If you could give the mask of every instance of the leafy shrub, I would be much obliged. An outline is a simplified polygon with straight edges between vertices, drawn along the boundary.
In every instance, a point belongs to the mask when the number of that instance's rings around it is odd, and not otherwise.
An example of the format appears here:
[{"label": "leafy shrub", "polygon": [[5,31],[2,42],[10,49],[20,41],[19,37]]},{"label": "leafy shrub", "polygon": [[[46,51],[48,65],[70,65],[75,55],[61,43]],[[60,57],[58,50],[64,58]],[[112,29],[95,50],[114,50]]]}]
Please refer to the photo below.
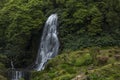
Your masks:
[{"label": "leafy shrub", "polygon": [[72,80],[70,79],[74,76],[69,74],[65,74],[61,76],[54,79],[52,80]]},{"label": "leafy shrub", "polygon": [[1,70],[5,69],[5,65],[0,62],[0,69],[3,69]]},{"label": "leafy shrub", "polygon": [[77,66],[89,65],[92,61],[92,59],[90,55],[91,54],[85,54],[81,57],[76,59],[75,64]]},{"label": "leafy shrub", "polygon": [[24,80],[24,78],[20,78],[20,80]]},{"label": "leafy shrub", "polygon": [[77,72],[75,67],[72,67],[70,66],[65,69],[66,71],[67,72],[71,74],[75,74]]},{"label": "leafy shrub", "polygon": [[52,73],[48,73],[48,76],[51,78],[57,77],[55,76],[57,75],[56,72]]},{"label": "leafy shrub", "polygon": [[96,66],[97,63],[97,55],[100,54],[100,50],[99,52],[100,48],[98,47],[94,47],[90,49],[90,54],[92,58],[92,60]]},{"label": "leafy shrub", "polygon": [[89,75],[90,80],[104,80],[104,78],[101,78],[103,77],[97,74],[93,73]]}]

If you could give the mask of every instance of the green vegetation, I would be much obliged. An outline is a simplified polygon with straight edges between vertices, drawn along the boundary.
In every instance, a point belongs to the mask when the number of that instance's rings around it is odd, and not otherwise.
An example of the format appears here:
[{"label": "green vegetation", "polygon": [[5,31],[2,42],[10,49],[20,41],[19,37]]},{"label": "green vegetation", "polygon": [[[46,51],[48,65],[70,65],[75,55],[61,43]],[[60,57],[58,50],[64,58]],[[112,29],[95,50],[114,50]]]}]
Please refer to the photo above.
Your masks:
[{"label": "green vegetation", "polygon": [[[0,0],[0,73],[2,76],[5,73],[1,73],[4,69],[9,68],[11,67],[10,63],[12,60],[16,68],[22,68],[27,67],[32,64],[35,60],[37,53],[40,41],[40,39],[45,22],[48,16],[53,13],[57,13],[59,18],[59,27],[58,27],[60,43],[61,44],[60,51],[61,54],[54,59],[50,60],[47,65],[46,69],[42,72],[34,73],[33,78],[35,80],[39,80],[40,78],[44,80],[48,80],[48,78],[52,80],[69,80],[74,77],[81,72],[85,72],[90,65],[94,66],[99,68],[99,66],[113,63],[117,61],[119,61],[119,51],[109,50],[111,52],[104,53],[99,51],[99,48],[116,47],[114,46],[120,47],[120,0]],[[91,80],[99,77],[100,78],[101,77],[97,75],[97,72],[96,72],[90,75]],[[110,75],[113,77],[109,77],[105,78],[106,80],[110,80],[118,79]],[[84,51],[80,51],[85,48],[91,48],[89,47],[95,47],[83,52]],[[115,75],[117,76],[116,72],[115,71]],[[116,70],[117,68],[113,66]],[[107,77],[103,75],[102,77]],[[113,58],[114,56],[115,54],[115,58]],[[106,72],[104,73],[108,75]],[[0,76],[0,80],[1,80],[1,76]]]},{"label": "green vegetation", "polygon": [[4,77],[6,69],[5,66],[6,61],[5,61],[7,57],[5,55],[1,55],[0,53],[0,80],[8,80]]},{"label": "green vegetation", "polygon": [[[32,74],[32,80],[40,80],[38,79],[45,80],[69,80],[73,79],[77,75],[83,74],[87,77],[84,78],[89,78],[91,80],[119,80],[120,78],[120,60],[117,60],[115,56],[116,54],[115,52],[117,51],[120,56],[120,53],[119,48],[115,49],[117,48],[100,49],[99,47],[99,52],[94,53],[96,54],[97,53],[96,57],[93,57],[89,54],[93,51],[96,51],[96,48],[92,48],[92,49],[83,50],[68,52],[66,52],[54,58],[49,61],[48,62],[46,66],[45,70],[44,70],[40,72],[35,72],[35,70]],[[96,58],[96,61],[94,61],[94,58]],[[113,56],[108,56],[111,55]],[[81,80],[83,80],[82,78]],[[98,48],[97,49],[98,51]]]},{"label": "green vegetation", "polygon": [[107,65],[102,67],[102,68],[95,70],[91,73],[88,75],[91,80],[119,80],[120,78],[120,65],[119,67],[120,63],[120,62],[113,65],[114,64],[111,64]]},{"label": "green vegetation", "polygon": [[[104,47],[111,46],[120,46],[120,20],[119,16],[120,12],[120,1],[118,0],[95,0],[97,1],[91,0],[79,0],[81,1],[75,0],[25,0],[1,0],[0,19],[0,51],[2,54],[6,54],[8,58],[9,58],[7,62],[13,61],[16,67],[25,67],[31,64],[35,59],[38,47],[39,41],[45,21],[49,15],[53,13],[57,13],[59,17],[59,36],[61,44],[61,51],[72,50],[77,50],[81,48],[89,47],[94,46]],[[20,65],[24,63],[26,64],[22,65]]]}]

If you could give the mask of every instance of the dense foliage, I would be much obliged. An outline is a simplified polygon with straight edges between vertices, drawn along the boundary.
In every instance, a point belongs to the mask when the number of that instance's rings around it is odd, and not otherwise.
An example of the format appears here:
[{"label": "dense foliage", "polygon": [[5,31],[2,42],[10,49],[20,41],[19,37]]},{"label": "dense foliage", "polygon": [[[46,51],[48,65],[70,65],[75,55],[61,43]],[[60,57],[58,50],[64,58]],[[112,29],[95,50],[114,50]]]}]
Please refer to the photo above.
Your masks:
[{"label": "dense foliage", "polygon": [[[53,59],[49,60],[47,65],[45,69],[45,70],[38,72],[33,72],[31,78],[33,80],[65,80],[119,80],[120,78],[120,55],[118,61],[115,56],[116,55],[120,54],[120,52],[119,48],[115,48],[101,49],[91,48],[89,49],[85,49],[74,51],[69,51],[62,53],[64,54],[59,55]],[[95,56],[96,60],[95,61],[91,59],[94,59],[94,56],[91,55],[91,53],[97,55]],[[75,79],[76,75],[80,76]]]},{"label": "dense foliage", "polygon": [[40,38],[45,21],[49,15],[53,13],[57,13],[59,17],[59,36],[61,44],[61,51],[70,49],[71,50],[75,50],[81,48],[95,46],[101,46],[99,47],[106,46],[120,46],[120,0],[0,0],[0,53],[3,54],[7,55],[7,66],[11,67],[9,62],[12,60],[14,63],[16,67],[25,67],[30,64],[34,61],[36,56]]}]

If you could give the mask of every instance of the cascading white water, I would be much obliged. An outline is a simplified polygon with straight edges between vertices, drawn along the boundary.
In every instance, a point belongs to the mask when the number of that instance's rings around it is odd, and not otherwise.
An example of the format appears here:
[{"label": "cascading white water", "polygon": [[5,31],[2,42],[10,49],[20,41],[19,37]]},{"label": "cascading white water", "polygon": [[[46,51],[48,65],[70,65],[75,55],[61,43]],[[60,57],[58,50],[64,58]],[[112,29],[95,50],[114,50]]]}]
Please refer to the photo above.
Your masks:
[{"label": "cascading white water", "polygon": [[23,71],[17,70],[14,68],[14,65],[12,59],[11,62],[11,71],[8,72],[8,74],[10,78],[10,80],[20,80],[23,76]]},{"label": "cascading white water", "polygon": [[12,69],[14,69],[14,65],[12,59],[11,61],[11,65]]},{"label": "cascading white water", "polygon": [[9,68],[8,73],[7,77],[8,75],[8,80],[24,80],[22,79],[26,80],[30,80],[31,71],[26,69],[10,69]]},{"label": "cascading white water", "polygon": [[11,78],[11,80],[20,80],[23,76],[23,72],[22,71],[18,71],[14,70],[9,74],[12,75]]},{"label": "cascading white water", "polygon": [[36,58],[36,63],[37,67],[36,65],[36,70],[39,71],[43,70],[45,66],[45,63],[49,60],[47,59],[51,59],[51,58],[56,56],[58,53],[59,45],[59,41],[57,35],[58,34],[57,29],[57,21],[58,19],[57,14],[51,14],[53,15],[49,16],[44,27],[44,28],[41,40],[40,46],[38,51],[37,60]]}]

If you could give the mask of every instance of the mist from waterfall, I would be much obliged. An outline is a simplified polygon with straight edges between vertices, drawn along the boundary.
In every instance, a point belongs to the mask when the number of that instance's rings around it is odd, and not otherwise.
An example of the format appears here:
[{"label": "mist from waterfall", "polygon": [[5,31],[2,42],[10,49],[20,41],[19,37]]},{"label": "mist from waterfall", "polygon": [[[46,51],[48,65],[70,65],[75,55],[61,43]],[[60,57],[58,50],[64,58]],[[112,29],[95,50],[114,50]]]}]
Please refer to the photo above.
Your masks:
[{"label": "mist from waterfall", "polygon": [[59,41],[57,35],[58,34],[57,29],[57,24],[58,26],[57,22],[58,18],[57,14],[53,14],[49,16],[45,24],[41,40],[39,50],[38,48],[38,53],[35,64],[36,64],[36,68],[34,68],[38,71],[40,71],[44,69],[46,62],[50,59],[54,57],[58,54],[59,46]]}]

